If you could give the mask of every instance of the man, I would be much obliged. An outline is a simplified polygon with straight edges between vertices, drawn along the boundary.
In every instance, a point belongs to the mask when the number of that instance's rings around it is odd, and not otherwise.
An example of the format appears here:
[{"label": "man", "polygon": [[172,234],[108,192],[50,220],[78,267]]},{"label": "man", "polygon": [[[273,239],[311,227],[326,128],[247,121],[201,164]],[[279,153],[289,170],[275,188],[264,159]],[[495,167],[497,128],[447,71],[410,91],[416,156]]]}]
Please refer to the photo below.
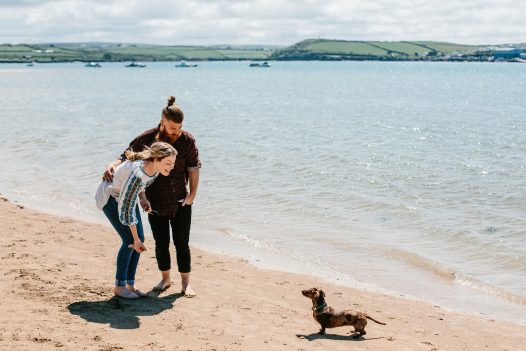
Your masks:
[{"label": "man", "polygon": [[[199,171],[201,164],[195,140],[190,133],[182,129],[184,117],[183,111],[175,103],[175,97],[170,96],[167,104],[162,111],[160,124],[155,128],[146,131],[134,139],[129,146],[128,150],[139,151],[157,141],[162,141],[171,144],[178,152],[174,168],[167,177],[159,175],[151,186],[144,192],[140,194],[141,207],[149,213],[148,217],[155,242],[155,249],[158,266],[162,276],[161,281],[155,286],[153,290],[163,291],[169,288],[172,284],[170,275],[171,263],[169,248],[171,227],[173,240],[176,250],[178,269],[181,276],[181,293],[188,297],[197,296],[190,285],[191,257],[189,245],[189,238],[191,222],[191,207],[195,198],[199,181]],[[120,159],[110,164],[103,175],[103,179],[111,181],[114,169],[125,160],[122,154]]]}]

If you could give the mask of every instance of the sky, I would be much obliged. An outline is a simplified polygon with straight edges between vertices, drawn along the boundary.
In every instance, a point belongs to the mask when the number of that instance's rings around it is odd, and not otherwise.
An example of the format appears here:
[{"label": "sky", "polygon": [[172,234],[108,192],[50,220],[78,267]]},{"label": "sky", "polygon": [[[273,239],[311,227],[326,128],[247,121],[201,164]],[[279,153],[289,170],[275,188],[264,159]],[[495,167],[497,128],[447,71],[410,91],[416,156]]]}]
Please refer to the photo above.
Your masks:
[{"label": "sky", "polygon": [[314,38],[372,41],[429,40],[468,44],[526,43],[526,0],[467,0],[463,1],[435,0],[255,0],[210,1],[194,0],[0,0],[0,43],[107,42],[158,44],[165,45],[219,45],[223,44],[240,45],[254,44],[261,45],[291,45],[302,40]]}]

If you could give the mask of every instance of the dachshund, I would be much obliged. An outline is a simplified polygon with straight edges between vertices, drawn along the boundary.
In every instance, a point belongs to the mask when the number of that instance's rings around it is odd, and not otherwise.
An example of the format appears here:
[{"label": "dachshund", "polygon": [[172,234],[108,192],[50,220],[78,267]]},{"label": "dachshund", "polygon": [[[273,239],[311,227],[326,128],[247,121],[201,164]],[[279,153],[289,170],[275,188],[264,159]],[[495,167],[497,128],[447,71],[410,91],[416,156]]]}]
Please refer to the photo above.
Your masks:
[{"label": "dachshund", "polygon": [[322,326],[318,334],[323,335],[325,334],[325,329],[349,325],[354,326],[354,332],[360,334],[355,337],[358,337],[366,334],[364,329],[367,324],[367,318],[379,324],[385,325],[385,324],[374,319],[363,312],[349,311],[351,310],[336,311],[331,307],[329,307],[325,301],[325,294],[322,289],[312,288],[307,290],[302,290],[302,294],[312,300],[313,307],[312,307],[314,319]]}]

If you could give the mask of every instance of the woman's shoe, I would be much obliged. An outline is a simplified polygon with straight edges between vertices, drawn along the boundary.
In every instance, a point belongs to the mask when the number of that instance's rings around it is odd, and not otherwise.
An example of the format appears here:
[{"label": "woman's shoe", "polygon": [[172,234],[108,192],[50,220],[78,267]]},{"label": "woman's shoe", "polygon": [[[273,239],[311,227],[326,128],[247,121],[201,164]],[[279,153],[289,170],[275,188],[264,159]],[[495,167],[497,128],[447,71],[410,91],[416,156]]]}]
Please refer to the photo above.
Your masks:
[{"label": "woman's shoe", "polygon": [[146,297],[148,296],[147,293],[145,293],[138,289],[135,289],[131,291],[140,297]]},{"label": "woman's shoe", "polygon": [[126,299],[138,299],[139,297],[139,295],[125,288],[124,289],[114,290],[114,294],[117,298],[118,297]]}]

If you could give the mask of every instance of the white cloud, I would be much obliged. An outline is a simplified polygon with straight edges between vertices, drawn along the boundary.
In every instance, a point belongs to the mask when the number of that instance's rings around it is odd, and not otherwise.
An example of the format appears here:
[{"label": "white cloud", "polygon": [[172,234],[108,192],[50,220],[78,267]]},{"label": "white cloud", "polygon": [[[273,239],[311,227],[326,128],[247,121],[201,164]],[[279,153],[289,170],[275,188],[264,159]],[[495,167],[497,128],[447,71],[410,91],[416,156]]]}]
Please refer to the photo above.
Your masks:
[{"label": "white cloud", "polygon": [[450,1],[446,0],[378,0],[374,1],[358,0],[351,1],[341,0],[249,0],[245,1],[165,0],[140,1],[136,0],[32,0],[0,0],[0,42],[16,43],[21,42],[103,41],[116,42],[134,42],[164,44],[292,44],[303,39],[317,37],[354,40],[430,40],[474,44],[517,42],[526,42],[526,28],[523,24],[526,5],[523,1],[503,0],[499,1],[481,0]]}]

